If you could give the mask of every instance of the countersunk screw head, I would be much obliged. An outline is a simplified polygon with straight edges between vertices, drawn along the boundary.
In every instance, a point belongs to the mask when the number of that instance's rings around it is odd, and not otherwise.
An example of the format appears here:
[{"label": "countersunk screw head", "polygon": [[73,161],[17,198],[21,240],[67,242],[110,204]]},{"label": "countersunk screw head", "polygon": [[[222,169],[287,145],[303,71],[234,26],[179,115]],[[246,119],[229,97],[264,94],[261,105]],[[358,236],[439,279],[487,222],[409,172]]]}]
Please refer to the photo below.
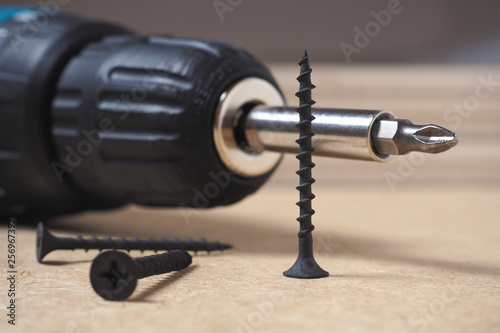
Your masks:
[{"label": "countersunk screw head", "polygon": [[42,222],[40,222],[37,227],[36,246],[36,252],[37,262],[41,262],[44,257],[53,250],[57,248],[57,238],[52,234],[44,227]]},{"label": "countersunk screw head", "polygon": [[123,300],[129,297],[135,289],[137,284],[138,268],[131,257],[125,253],[117,251],[106,251],[96,257],[91,266],[90,275],[91,284],[94,290],[102,297],[108,300]]}]

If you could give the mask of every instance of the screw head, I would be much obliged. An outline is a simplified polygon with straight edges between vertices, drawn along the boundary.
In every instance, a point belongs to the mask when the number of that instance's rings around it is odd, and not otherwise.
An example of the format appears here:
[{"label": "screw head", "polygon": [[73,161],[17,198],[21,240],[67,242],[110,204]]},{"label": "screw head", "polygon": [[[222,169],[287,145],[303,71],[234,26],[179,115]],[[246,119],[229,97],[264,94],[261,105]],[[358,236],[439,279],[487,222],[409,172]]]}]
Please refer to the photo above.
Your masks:
[{"label": "screw head", "polygon": [[57,241],[56,237],[49,232],[44,226],[42,222],[40,222],[37,227],[36,244],[36,253],[37,261],[40,263],[46,255],[56,248],[57,248]]},{"label": "screw head", "polygon": [[92,287],[98,295],[107,300],[117,301],[126,299],[132,294],[136,287],[137,283],[138,269],[132,258],[125,253],[117,251],[106,251],[96,257],[92,264],[90,272],[90,279]]},{"label": "screw head", "polygon": [[299,254],[298,258],[292,267],[283,273],[284,276],[292,278],[309,279],[321,278],[329,276],[329,273],[320,267],[312,256],[308,257]]}]

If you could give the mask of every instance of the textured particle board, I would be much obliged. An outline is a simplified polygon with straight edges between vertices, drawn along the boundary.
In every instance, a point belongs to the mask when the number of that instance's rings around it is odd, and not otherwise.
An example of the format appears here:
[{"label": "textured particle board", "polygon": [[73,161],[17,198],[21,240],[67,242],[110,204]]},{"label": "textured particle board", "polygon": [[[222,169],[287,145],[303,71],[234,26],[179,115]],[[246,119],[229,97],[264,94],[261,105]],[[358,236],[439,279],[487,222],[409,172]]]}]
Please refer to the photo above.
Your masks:
[{"label": "textured particle board", "polygon": [[[500,332],[500,134],[499,121],[500,89],[457,128],[462,139],[458,147],[445,154],[428,157],[391,190],[385,177],[387,171],[396,173],[408,156],[384,164],[316,158],[314,199],[315,248],[318,261],[332,276],[317,280],[294,280],[281,275],[296,259],[297,207],[296,175],[297,161],[292,157],[287,158],[268,184],[256,194],[233,206],[206,211],[185,212],[174,209],[152,209],[133,207],[102,213],[88,213],[44,221],[57,235],[98,235],[203,237],[233,243],[236,248],[223,254],[197,255],[188,270],[140,281],[135,292],[127,302],[111,303],[100,299],[92,290],[88,278],[89,267],[97,252],[53,252],[46,257],[46,265],[35,262],[35,230],[20,219],[17,239],[19,263],[17,327],[7,326],[5,314],[0,317],[0,332],[135,332],[167,330],[171,331],[254,332],[299,331],[332,332]],[[401,117],[447,125],[442,116],[446,107],[467,97],[475,88],[477,77],[500,72],[498,68],[358,67],[315,66],[313,62],[313,82],[319,87],[312,93],[319,106],[387,108]],[[298,66],[272,66],[288,98],[292,103]],[[0,226],[0,307],[6,305],[6,227]]]},{"label": "textured particle board", "polygon": [[[297,226],[293,204],[297,194],[293,189],[269,186],[256,195],[235,206],[192,216],[188,225],[179,212],[131,207],[110,213],[98,214],[90,213],[49,222],[57,234],[75,235],[80,231],[103,234],[186,236],[204,237],[233,243],[237,249],[221,254],[197,255],[187,271],[142,280],[128,302],[111,303],[102,300],[92,291],[88,278],[90,263],[97,252],[55,252],[48,255],[44,265],[35,262],[35,228],[22,227],[18,228],[19,270],[23,272],[18,282],[18,332],[98,332],[109,331],[132,332],[169,326],[175,331],[249,332],[251,327],[260,332],[292,331],[469,332],[500,332],[500,255],[499,190],[470,188],[466,191],[431,188],[394,193],[374,188],[333,189],[317,186],[315,246],[318,262],[332,274],[328,278],[316,280],[299,280],[284,278],[282,274],[295,260]],[[1,227],[1,240],[5,245],[5,228]],[[5,332],[6,322],[2,319],[0,331]],[[2,290],[7,289],[2,278]],[[5,292],[0,300],[5,304]]]}]

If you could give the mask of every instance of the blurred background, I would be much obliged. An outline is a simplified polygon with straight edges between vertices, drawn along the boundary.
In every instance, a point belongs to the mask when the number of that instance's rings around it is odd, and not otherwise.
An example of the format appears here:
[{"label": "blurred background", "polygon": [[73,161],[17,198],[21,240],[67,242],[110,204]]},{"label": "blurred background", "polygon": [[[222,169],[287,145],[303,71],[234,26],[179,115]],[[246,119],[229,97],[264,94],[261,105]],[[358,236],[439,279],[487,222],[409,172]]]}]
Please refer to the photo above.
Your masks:
[{"label": "blurred background", "polygon": [[[333,63],[346,63],[345,57],[339,46],[343,42],[354,46],[355,28],[359,27],[364,32],[367,25],[374,39],[362,51],[351,58],[353,63],[498,63],[500,59],[500,2],[491,0],[468,1],[464,0],[412,0],[313,1],[283,0],[272,1],[258,0],[219,0],[197,1],[169,0],[158,1],[150,0],[41,0],[35,1],[19,1],[19,3],[36,5],[47,4],[58,4],[66,10],[88,16],[119,23],[143,34],[172,34],[190,37],[219,39],[244,48],[267,62],[295,62],[301,51],[306,47],[314,61]],[[393,9],[389,19],[382,17],[379,32],[375,25],[369,24],[378,13]]]}]

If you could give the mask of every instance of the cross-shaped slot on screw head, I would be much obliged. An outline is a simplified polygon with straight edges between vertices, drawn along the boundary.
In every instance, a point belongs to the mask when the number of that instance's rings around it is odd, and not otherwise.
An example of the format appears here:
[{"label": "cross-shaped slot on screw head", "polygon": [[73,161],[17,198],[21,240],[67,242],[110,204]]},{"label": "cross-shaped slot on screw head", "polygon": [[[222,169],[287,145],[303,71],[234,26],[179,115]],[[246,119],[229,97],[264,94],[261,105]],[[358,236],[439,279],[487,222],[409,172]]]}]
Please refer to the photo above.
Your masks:
[{"label": "cross-shaped slot on screw head", "polygon": [[117,261],[113,260],[110,264],[110,269],[106,272],[102,272],[100,276],[108,282],[108,288],[112,293],[116,293],[120,291],[121,286],[125,286],[132,278],[125,272],[120,272]]}]

